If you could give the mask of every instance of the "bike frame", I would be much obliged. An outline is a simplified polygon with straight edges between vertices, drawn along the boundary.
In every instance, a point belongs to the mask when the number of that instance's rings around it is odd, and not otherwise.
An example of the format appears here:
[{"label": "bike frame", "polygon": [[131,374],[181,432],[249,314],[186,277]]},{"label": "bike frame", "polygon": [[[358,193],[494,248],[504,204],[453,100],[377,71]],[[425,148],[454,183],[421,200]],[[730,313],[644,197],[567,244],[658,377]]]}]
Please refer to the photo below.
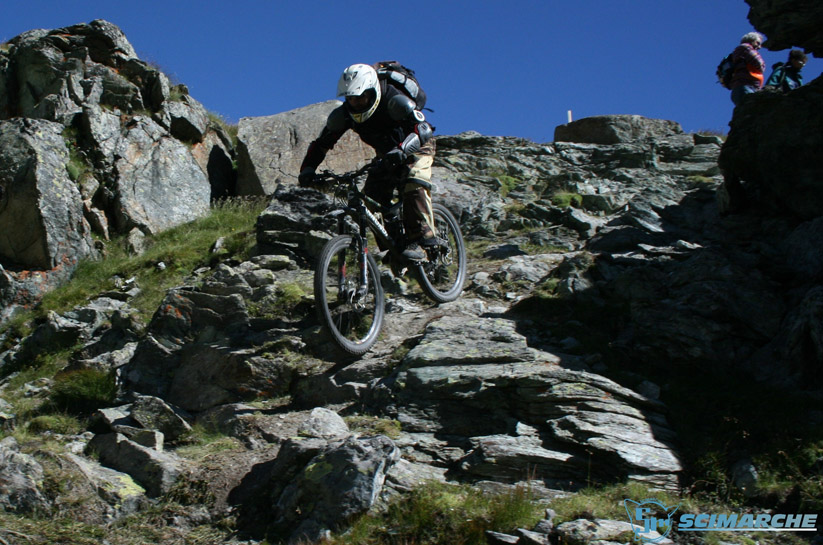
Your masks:
[{"label": "bike frame", "polygon": [[[313,179],[316,186],[326,189],[334,188],[334,208],[326,217],[330,220],[337,220],[337,235],[331,238],[321,251],[315,271],[314,286],[319,320],[328,330],[335,343],[348,354],[359,356],[369,350],[377,340],[385,313],[385,297],[377,261],[369,253],[369,232],[373,233],[379,247],[388,251],[381,261],[390,264],[394,277],[401,278],[410,270],[416,276],[424,293],[436,303],[447,303],[459,297],[466,274],[464,242],[456,219],[443,205],[433,204],[433,212],[437,220],[436,229],[444,228],[444,237],[427,246],[425,260],[411,260],[402,255],[404,245],[402,201],[383,205],[369,196],[357,186],[369,169],[375,167],[372,163],[356,171],[340,175],[325,171]],[[386,173],[387,179],[382,183],[392,183],[391,173]],[[331,299],[334,295],[335,280],[337,285],[336,302]],[[346,271],[346,264],[359,271]],[[381,178],[385,171],[377,171]],[[402,183],[395,178],[394,183]]]},{"label": "bike frame", "polygon": [[[369,197],[357,187],[357,180],[366,171],[365,167],[359,171],[346,178],[349,199],[345,207],[331,213],[338,217],[338,234],[350,234],[352,238],[352,245],[358,256],[358,287],[356,298],[361,299],[368,294],[368,273],[367,260],[368,250],[367,237],[369,229],[373,233],[381,246],[388,247],[392,252],[396,246],[396,242],[387,231],[382,221],[377,218],[370,208],[379,209],[384,216],[396,214],[403,201],[389,207],[384,207]],[[351,233],[346,224],[346,217],[352,218],[357,227],[357,232]],[[346,270],[342,263],[338,274],[341,284]]]}]

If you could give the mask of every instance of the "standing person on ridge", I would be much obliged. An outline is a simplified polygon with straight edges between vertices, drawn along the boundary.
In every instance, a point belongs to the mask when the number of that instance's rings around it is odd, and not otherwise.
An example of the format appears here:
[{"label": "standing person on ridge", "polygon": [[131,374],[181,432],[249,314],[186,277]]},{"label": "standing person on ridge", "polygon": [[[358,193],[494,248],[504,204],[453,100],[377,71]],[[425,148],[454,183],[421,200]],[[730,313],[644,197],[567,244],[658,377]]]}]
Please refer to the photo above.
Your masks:
[{"label": "standing person on ridge", "polygon": [[803,81],[801,71],[807,60],[806,54],[797,48],[789,52],[788,60],[785,64],[780,62],[773,65],[773,71],[764,87],[769,88],[777,89],[783,92],[787,92],[803,85]]},{"label": "standing person on ridge", "polygon": [[732,58],[734,65],[734,70],[731,82],[731,99],[735,106],[739,105],[743,96],[759,91],[763,87],[765,65],[764,61],[758,52],[765,38],[761,33],[751,32],[744,35],[741,39],[740,45],[733,51]]},{"label": "standing person on ridge", "polygon": [[[422,260],[425,256],[420,246],[436,245],[430,188],[431,172],[435,150],[433,130],[413,100],[378,76],[374,67],[364,64],[354,64],[345,69],[338,82],[337,95],[344,97],[345,102],[330,113],[319,137],[310,144],[300,168],[298,180],[301,186],[313,186],[316,169],[343,134],[350,129],[356,132],[364,143],[374,148],[377,155],[387,166],[400,167],[400,176],[405,182],[403,189],[403,218],[406,236],[406,246],[403,254],[407,259]],[[383,205],[389,204],[393,192],[392,177],[383,171],[369,173],[364,189],[367,195]]]}]

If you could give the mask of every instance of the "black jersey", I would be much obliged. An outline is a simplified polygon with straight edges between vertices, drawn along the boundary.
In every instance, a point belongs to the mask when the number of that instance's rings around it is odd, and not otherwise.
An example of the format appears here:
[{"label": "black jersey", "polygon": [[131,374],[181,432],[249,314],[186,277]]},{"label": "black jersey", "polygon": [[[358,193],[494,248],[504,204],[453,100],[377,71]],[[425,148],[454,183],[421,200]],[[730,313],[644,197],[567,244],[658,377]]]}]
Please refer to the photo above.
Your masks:
[{"label": "black jersey", "polygon": [[377,109],[365,122],[357,123],[350,117],[346,102],[334,110],[328,116],[326,125],[319,136],[309,147],[301,169],[308,167],[315,168],[321,163],[327,151],[332,148],[347,130],[351,129],[359,135],[363,142],[375,149],[379,156],[401,146],[408,136],[417,132],[419,123],[426,123],[421,113],[414,108],[414,102],[394,87],[381,80],[381,97]]}]

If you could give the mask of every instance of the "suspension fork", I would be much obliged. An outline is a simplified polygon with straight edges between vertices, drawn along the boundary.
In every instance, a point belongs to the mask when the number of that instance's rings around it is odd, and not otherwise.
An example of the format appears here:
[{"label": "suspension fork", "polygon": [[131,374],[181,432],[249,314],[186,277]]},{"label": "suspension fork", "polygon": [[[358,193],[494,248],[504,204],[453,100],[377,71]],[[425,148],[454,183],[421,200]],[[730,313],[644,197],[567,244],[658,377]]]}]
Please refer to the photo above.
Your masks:
[{"label": "suspension fork", "polygon": [[[359,206],[349,208],[346,213],[338,215],[338,233],[343,234],[347,231],[345,223],[345,218],[349,216],[353,218],[359,227],[358,233],[352,235],[352,244],[351,251],[356,252],[358,269],[357,286],[356,293],[350,293],[351,300],[349,302],[356,305],[366,297],[369,291],[368,280],[368,258],[367,235],[367,221],[364,215],[362,202]],[[338,267],[338,283],[343,282],[346,273],[344,264]]]},{"label": "suspension fork", "polygon": [[358,241],[358,249],[359,281],[357,293],[357,299],[362,300],[368,293],[368,257],[367,234],[366,221],[362,220],[358,222],[359,226]]}]

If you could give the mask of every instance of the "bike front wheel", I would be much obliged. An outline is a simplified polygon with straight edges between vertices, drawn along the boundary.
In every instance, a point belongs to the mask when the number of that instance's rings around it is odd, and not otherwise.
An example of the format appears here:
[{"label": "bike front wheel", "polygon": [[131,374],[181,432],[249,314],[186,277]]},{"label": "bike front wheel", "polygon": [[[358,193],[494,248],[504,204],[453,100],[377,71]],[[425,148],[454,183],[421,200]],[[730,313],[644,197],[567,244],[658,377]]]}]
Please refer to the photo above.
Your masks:
[{"label": "bike front wheel", "polygon": [[314,277],[315,303],[319,320],[329,333],[334,342],[345,352],[352,355],[362,355],[374,345],[381,330],[384,314],[384,295],[376,262],[370,254],[366,254],[367,280],[365,287],[360,285],[360,251],[350,235],[338,235],[329,241],[323,249],[320,255]]},{"label": "bike front wheel", "polygon": [[442,244],[431,248],[426,248],[427,261],[420,263],[417,268],[417,275],[422,289],[427,296],[439,303],[449,302],[458,298],[462,291],[466,276],[467,267],[465,246],[458,222],[445,206],[438,204],[433,204],[433,211],[436,233]]}]

